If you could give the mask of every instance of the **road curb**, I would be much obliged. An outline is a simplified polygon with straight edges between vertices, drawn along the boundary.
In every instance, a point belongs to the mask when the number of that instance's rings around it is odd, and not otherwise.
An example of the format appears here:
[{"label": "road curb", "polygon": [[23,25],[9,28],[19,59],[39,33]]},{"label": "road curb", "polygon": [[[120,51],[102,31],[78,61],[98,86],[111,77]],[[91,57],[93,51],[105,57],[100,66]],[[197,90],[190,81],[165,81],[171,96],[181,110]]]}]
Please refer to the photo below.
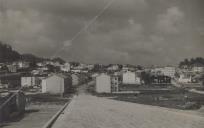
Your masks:
[{"label": "road curb", "polygon": [[42,128],[51,128],[54,123],[60,115],[61,113],[62,115],[62,113],[65,109],[66,108],[67,108],[69,104],[70,104],[72,100],[75,96],[73,96],[70,101],[67,102],[57,113],[53,116],[52,117]]}]

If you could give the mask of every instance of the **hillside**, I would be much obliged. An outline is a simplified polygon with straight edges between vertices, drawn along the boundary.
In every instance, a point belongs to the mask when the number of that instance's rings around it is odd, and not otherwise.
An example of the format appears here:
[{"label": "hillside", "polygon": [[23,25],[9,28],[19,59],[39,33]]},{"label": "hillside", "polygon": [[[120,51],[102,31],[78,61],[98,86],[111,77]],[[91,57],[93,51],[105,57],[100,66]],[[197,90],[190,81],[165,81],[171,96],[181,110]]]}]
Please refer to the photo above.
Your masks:
[{"label": "hillside", "polygon": [[0,42],[0,63],[5,62],[9,62],[13,61],[18,60],[22,57],[21,56],[17,51],[13,50],[11,46],[7,44],[2,44],[4,43]]},{"label": "hillside", "polygon": [[[0,40],[0,63],[9,62],[11,62],[21,60],[31,62],[37,62],[45,60],[52,60],[50,59],[44,58],[35,56],[35,55],[29,53],[25,54],[21,54],[18,52],[14,50],[13,49],[9,44],[2,43]],[[58,62],[63,63],[66,62],[62,59],[58,57],[58,58],[51,59],[54,61],[60,61]]]}]

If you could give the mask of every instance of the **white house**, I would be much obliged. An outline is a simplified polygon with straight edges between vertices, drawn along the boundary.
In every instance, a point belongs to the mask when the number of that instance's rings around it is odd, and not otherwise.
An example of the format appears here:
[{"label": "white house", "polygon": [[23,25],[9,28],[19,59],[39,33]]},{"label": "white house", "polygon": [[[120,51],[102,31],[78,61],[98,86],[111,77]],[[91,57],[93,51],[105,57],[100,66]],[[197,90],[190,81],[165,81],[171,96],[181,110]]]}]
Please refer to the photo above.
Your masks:
[{"label": "white house", "polygon": [[12,73],[17,72],[17,66],[15,65],[7,65],[9,72],[14,72]]},{"label": "white house", "polygon": [[100,75],[96,77],[96,88],[95,88],[97,93],[111,93],[111,77],[108,75],[104,74],[100,74]]},{"label": "white house", "polygon": [[200,73],[204,72],[204,66],[200,64],[201,65],[198,64],[196,65],[194,65],[192,69],[193,72],[196,73]]},{"label": "white house", "polygon": [[88,70],[92,70],[94,67],[94,65],[92,64],[88,64],[87,66]]},{"label": "white house", "polygon": [[51,75],[46,78],[42,80],[42,93],[60,94],[65,93],[70,86],[72,86],[72,81],[70,76],[67,76],[59,74],[53,74]]},{"label": "white house", "polygon": [[68,72],[70,71],[70,64],[69,63],[65,63],[65,64],[60,66],[61,71]]},{"label": "white house", "polygon": [[38,77],[30,76],[24,76],[22,77],[21,78],[21,87],[28,87],[38,85],[40,84],[40,79]]},{"label": "white house", "polygon": [[152,74],[159,75],[163,75],[163,68],[161,67],[158,67],[150,69]]},{"label": "white house", "polygon": [[115,71],[119,69],[119,66],[115,64],[113,65],[111,65],[111,66],[106,69],[110,71]]},{"label": "white house", "polygon": [[174,78],[175,77],[176,69],[175,67],[164,67],[162,70],[162,71],[165,76],[170,76],[168,77]]},{"label": "white house", "polygon": [[182,73],[183,74],[180,74],[178,81],[180,83],[191,83],[192,82],[192,78],[191,75]]},{"label": "white house", "polygon": [[129,70],[130,69],[126,66],[123,66],[122,69],[123,72],[128,72]]},{"label": "white house", "polygon": [[81,73],[81,70],[79,69],[71,69],[71,72],[76,73]]},{"label": "white house", "polygon": [[40,67],[44,66],[45,65],[41,62],[39,62],[35,64]]},{"label": "white house", "polygon": [[136,75],[136,76],[135,80],[136,84],[141,84],[141,78]]},{"label": "white house", "polygon": [[18,67],[21,68],[28,68],[30,66],[29,62],[21,61],[18,62]]},{"label": "white house", "polygon": [[128,72],[130,71],[123,73],[123,77],[121,78],[123,78],[122,83],[125,84],[141,84],[141,80],[140,77],[136,76],[136,73],[134,72]]}]

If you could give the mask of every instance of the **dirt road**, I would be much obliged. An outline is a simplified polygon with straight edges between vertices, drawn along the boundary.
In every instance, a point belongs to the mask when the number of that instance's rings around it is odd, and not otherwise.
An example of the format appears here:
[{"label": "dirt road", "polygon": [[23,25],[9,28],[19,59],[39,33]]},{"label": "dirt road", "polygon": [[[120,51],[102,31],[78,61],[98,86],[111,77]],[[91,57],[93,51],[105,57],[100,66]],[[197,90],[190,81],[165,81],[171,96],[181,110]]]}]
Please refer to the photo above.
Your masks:
[{"label": "dirt road", "polygon": [[143,105],[139,104],[113,100],[94,96],[84,93],[82,93],[75,97],[70,104],[56,121],[53,126],[53,128],[204,128],[204,117],[199,116],[194,114],[189,114],[185,112],[181,111],[168,109],[159,107]]}]

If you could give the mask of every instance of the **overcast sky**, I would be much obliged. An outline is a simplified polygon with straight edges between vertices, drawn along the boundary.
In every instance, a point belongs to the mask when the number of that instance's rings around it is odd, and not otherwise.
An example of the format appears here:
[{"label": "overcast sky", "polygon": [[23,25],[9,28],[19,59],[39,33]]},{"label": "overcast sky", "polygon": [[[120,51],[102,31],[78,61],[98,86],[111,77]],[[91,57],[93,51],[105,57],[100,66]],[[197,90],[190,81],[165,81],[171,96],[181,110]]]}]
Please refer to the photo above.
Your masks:
[{"label": "overcast sky", "polygon": [[0,40],[10,44],[18,51],[22,53],[32,53],[36,55],[46,57],[59,56],[68,61],[79,61],[89,63],[124,63],[150,65],[151,64],[175,64],[184,59],[184,58],[197,57],[204,57],[204,0],[113,0],[115,1],[107,0],[0,0]]}]

